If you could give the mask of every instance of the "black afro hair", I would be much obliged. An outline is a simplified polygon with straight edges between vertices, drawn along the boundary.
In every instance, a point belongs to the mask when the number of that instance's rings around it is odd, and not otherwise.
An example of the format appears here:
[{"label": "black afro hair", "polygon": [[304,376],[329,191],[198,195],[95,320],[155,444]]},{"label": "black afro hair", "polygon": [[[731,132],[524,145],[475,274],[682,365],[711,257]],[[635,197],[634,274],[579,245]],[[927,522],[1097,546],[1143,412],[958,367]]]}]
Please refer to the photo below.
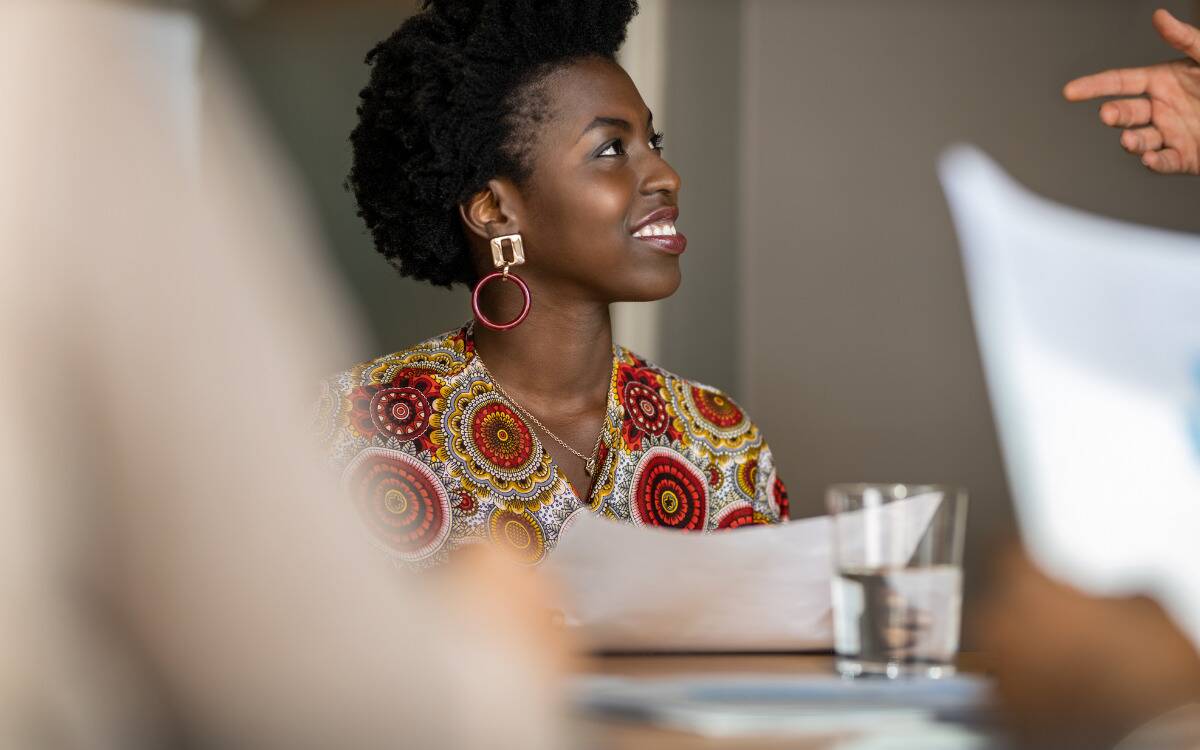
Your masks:
[{"label": "black afro hair", "polygon": [[588,57],[613,58],[624,40],[627,25],[637,10],[637,0],[424,0],[423,8],[365,58],[372,67],[369,83],[360,93],[359,122],[352,134],[353,165],[346,185],[355,193],[359,213],[372,233],[377,250],[403,275],[448,287],[457,282],[471,284],[476,279],[456,208],[498,176],[521,182],[528,177],[529,125],[545,117],[547,102],[536,84],[560,66]]}]

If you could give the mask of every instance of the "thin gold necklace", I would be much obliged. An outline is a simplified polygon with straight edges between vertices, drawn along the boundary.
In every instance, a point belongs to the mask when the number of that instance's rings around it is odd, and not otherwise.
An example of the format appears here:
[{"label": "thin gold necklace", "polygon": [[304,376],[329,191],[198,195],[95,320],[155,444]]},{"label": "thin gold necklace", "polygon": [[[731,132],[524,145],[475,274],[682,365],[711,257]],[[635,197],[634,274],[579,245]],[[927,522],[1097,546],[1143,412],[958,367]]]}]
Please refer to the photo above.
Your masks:
[{"label": "thin gold necklace", "polygon": [[[584,462],[586,475],[590,478],[595,474],[599,448],[604,434],[608,419],[607,397],[606,395],[605,416],[595,442],[590,456],[585,456],[560,438],[548,428],[535,416],[517,402],[512,396],[507,393],[487,367],[476,349],[475,357],[483,371],[502,396],[518,411],[533,422],[542,431],[574,455]],[[610,374],[609,383],[613,382]]]}]

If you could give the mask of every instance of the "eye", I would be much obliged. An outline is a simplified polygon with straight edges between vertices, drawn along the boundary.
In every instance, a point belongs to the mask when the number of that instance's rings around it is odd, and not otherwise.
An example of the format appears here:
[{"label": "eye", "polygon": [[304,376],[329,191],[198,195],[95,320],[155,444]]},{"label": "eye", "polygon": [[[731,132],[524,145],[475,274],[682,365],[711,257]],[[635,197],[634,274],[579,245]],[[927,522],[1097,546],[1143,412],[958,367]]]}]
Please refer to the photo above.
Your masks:
[{"label": "eye", "polygon": [[664,148],[665,135],[663,132],[654,132],[651,136],[649,143],[652,150],[656,151],[660,151]]},{"label": "eye", "polygon": [[625,149],[623,144],[619,138],[606,144],[596,155],[598,157],[612,157],[625,155]]}]

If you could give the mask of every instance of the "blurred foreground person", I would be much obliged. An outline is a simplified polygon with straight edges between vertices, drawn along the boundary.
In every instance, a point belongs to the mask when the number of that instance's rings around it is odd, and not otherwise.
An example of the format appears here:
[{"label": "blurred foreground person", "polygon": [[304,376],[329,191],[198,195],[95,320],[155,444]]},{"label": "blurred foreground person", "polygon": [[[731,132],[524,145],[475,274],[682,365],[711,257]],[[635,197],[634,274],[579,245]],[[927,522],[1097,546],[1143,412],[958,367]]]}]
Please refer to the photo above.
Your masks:
[{"label": "blurred foreground person", "polygon": [[501,566],[448,570],[444,577],[415,582],[362,556],[357,518],[344,512],[324,483],[325,467],[304,437],[317,377],[346,355],[323,347],[348,340],[343,320],[308,239],[312,236],[263,140],[190,16],[87,0],[6,0],[0,6],[0,434],[0,748],[280,747],[311,748],[561,747],[553,677],[559,668],[554,638],[526,613],[538,611],[538,592]]},{"label": "blurred foreground person", "polygon": [[1187,57],[1146,67],[1111,70],[1079,78],[1068,83],[1063,91],[1069,101],[1081,101],[1106,96],[1134,97],[1104,103],[1100,109],[1100,118],[1109,127],[1122,128],[1121,145],[1131,153],[1141,155],[1142,164],[1156,172],[1200,175],[1200,29],[1178,20],[1162,8],[1153,15],[1153,24],[1163,39]]},{"label": "blurred foreground person", "polygon": [[996,566],[997,582],[981,617],[980,645],[994,662],[999,692],[1007,717],[1028,747],[1067,748],[1157,748],[1200,748],[1200,660],[1191,642],[1158,603],[1147,597],[1094,597],[1049,578],[1022,553],[1015,550],[1003,556]]}]

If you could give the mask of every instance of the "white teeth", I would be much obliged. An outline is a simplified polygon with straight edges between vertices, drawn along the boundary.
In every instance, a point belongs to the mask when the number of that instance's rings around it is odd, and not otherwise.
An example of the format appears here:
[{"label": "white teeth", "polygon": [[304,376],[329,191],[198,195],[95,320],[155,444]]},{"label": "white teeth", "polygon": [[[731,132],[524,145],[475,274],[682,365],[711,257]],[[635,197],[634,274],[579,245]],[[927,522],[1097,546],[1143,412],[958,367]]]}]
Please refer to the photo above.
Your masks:
[{"label": "white teeth", "polygon": [[657,222],[643,227],[633,234],[636,237],[661,236],[675,236],[677,233],[673,222]]}]

